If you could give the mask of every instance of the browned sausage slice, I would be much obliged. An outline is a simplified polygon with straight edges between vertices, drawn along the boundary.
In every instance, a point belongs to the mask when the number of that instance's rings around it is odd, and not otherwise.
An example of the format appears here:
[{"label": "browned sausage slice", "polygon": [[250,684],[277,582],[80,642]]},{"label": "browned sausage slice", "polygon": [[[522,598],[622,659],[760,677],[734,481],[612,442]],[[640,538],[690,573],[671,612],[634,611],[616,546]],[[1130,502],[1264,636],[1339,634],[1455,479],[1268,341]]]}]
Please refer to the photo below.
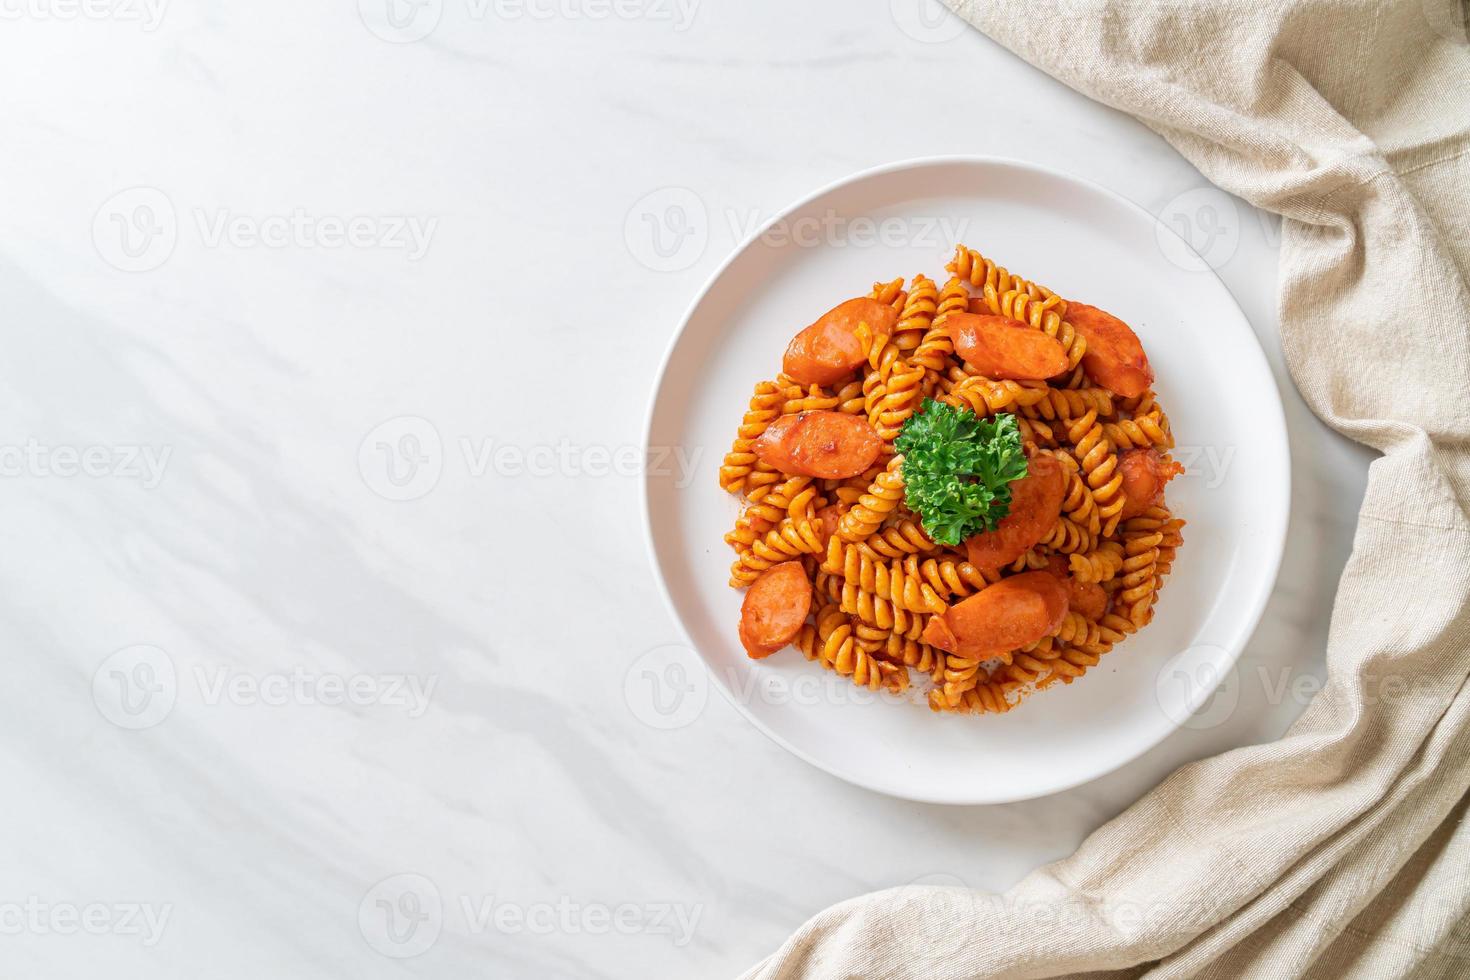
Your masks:
[{"label": "browned sausage slice", "polygon": [[770,655],[787,645],[799,632],[809,613],[813,588],[800,561],[790,561],[770,567],[749,587],[742,605],[739,633],[742,644],[751,658],[760,659]]},{"label": "browned sausage slice", "polygon": [[826,479],[841,479],[862,473],[872,466],[882,451],[884,443],[864,417],[835,411],[809,411],[793,415],[783,415],[772,421],[763,434],[752,443],[752,450],[763,462],[788,475],[800,475]]},{"label": "browned sausage slice", "polygon": [[1052,530],[1060,513],[1067,486],[1066,472],[1050,455],[1037,455],[1029,460],[1027,475],[1011,484],[1012,497],[1009,511],[994,530],[973,535],[965,541],[967,557],[971,563],[984,570],[994,571],[1017,559]]},{"label": "browned sausage slice", "polygon": [[1155,378],[1139,338],[1125,322],[1102,310],[1086,304],[1068,302],[1065,318],[1086,341],[1087,348],[1082,360],[1083,369],[1096,383],[1125,398],[1137,397],[1147,391]]},{"label": "browned sausage slice", "polygon": [[788,347],[783,360],[783,372],[801,384],[830,385],[843,380],[860,367],[866,358],[865,351],[857,336],[857,326],[865,321],[875,337],[891,335],[899,313],[893,306],[868,297],[847,300],[826,313],[814,323],[797,334]]},{"label": "browned sausage slice", "polygon": [[1176,475],[1183,472],[1183,467],[1175,461],[1168,461],[1153,448],[1136,448],[1124,452],[1120,458],[1122,489],[1126,499],[1122,512],[1122,519],[1139,516],[1163,501],[1165,484]]},{"label": "browned sausage slice", "polygon": [[967,657],[979,659],[1018,649],[1057,632],[1068,610],[1067,588],[1053,575],[1042,569],[1007,577],[949,608],[944,614],[932,617],[925,627],[923,639],[935,647]]},{"label": "browned sausage slice", "polygon": [[838,504],[829,504],[819,509],[816,513],[820,522],[822,543],[825,549],[836,530],[842,516],[843,508]]},{"label": "browned sausage slice", "polygon": [[999,380],[1045,380],[1068,370],[1068,360],[1063,346],[1049,335],[1010,318],[988,314],[956,313],[947,318],[944,325],[953,339],[956,351],[974,371],[988,378]]}]

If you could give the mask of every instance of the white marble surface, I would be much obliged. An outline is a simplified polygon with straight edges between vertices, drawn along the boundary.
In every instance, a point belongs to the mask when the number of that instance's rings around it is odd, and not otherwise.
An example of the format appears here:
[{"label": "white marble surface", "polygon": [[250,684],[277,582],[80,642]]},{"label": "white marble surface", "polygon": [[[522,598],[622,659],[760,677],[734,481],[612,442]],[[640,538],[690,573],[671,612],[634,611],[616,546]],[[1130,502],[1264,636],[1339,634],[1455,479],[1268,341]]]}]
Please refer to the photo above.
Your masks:
[{"label": "white marble surface", "polygon": [[[1320,666],[1333,587],[1348,552],[1368,459],[1309,415],[1282,371],[1274,311],[1275,224],[1208,186],[1166,143],[1127,118],[1086,101],[975,34],[910,3],[652,2],[427,0],[395,35],[380,0],[335,3],[16,0],[0,33],[0,301],[6,342],[0,368],[6,682],[0,689],[3,774],[0,973],[41,977],[718,976],[734,974],[829,902],[928,876],[999,890],[1075,845],[1182,762],[1281,733]],[[1093,178],[1194,231],[1259,333],[1284,394],[1295,459],[1292,531],[1279,587],[1224,703],[1122,771],[1057,797],[1002,807],[949,810],[874,796],[815,771],[766,740],[718,697],[673,730],[651,726],[628,672],[648,650],[676,641],[643,546],[636,476],[588,474],[637,450],[651,378],[684,306],[750,221],[833,179],[884,161],[934,153],[992,153],[1041,162]],[[678,231],[668,187],[691,191],[708,221],[659,255],[650,230]],[[428,460],[394,484],[379,442]],[[388,933],[385,906],[408,913],[421,896],[419,927]]]}]

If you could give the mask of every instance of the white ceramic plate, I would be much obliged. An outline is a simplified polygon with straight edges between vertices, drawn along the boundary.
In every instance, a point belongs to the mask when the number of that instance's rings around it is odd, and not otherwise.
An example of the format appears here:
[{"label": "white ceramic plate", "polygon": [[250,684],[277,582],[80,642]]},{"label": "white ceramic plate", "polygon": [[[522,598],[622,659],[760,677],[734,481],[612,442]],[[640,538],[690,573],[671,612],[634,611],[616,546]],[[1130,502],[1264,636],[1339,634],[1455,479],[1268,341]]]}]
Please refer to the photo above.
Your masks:
[{"label": "white ceramic plate", "polygon": [[[1279,395],[1251,328],[1223,284],[1145,210],[1095,184],[1028,164],[985,158],[935,158],[889,165],[840,182],[795,205],[735,252],[695,300],[666,354],[650,411],[648,445],[699,454],[695,481],[682,487],[675,473],[649,474],[643,487],[650,546],[670,606],[719,687],[763,732],[816,767],[876,791],[921,801],[964,804],[1008,802],[1060,791],[1110,772],[1157,744],[1205,702],[1251,635],[1275,582],[1288,521],[1289,450]],[[717,471],[756,381],[774,377],[790,337],[838,301],[868,292],[873,282],[923,272],[942,284],[953,244],[954,235],[1019,274],[1120,315],[1140,334],[1156,374],[1156,389],[1191,473],[1169,485],[1169,506],[1188,522],[1182,547],[1150,627],[1129,638],[1079,681],[1038,693],[1006,716],[933,715],[920,701],[871,696],[789,649],[760,662],[747,659],[736,637],[741,594],[726,585],[732,553],[721,539],[738,514],[737,500],[718,489]]]}]

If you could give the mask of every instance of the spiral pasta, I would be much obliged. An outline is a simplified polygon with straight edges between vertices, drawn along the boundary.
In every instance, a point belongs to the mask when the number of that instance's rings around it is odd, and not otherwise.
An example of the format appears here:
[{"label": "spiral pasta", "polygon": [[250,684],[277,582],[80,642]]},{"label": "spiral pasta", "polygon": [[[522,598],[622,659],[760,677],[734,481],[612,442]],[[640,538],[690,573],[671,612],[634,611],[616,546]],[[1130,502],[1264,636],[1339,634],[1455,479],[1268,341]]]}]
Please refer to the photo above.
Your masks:
[{"label": "spiral pasta", "polygon": [[887,557],[898,557],[914,554],[926,554],[934,551],[936,547],[915,520],[905,518],[889,526],[876,530],[865,542],[875,551]]},{"label": "spiral pasta", "polygon": [[835,410],[839,407],[841,400],[836,394],[830,393],[820,386],[814,384],[804,391],[799,388],[788,390],[786,398],[782,405],[781,414],[793,414],[805,411]]},{"label": "spiral pasta", "polygon": [[1097,544],[1096,534],[1066,516],[1060,516],[1050,533],[1042,539],[1041,545],[1061,554],[1069,554],[1091,551]]},{"label": "spiral pasta", "polygon": [[900,352],[910,352],[917,348],[931,327],[938,310],[939,292],[935,282],[922,274],[918,274],[911,279],[907,296],[894,329],[893,340]]},{"label": "spiral pasta", "polygon": [[936,297],[936,310],[929,327],[911,356],[912,363],[925,369],[923,386],[925,394],[930,394],[938,388],[940,382],[954,362],[954,349],[953,342],[944,329],[944,321],[950,314],[967,310],[969,294],[963,282],[956,276],[950,279]]},{"label": "spiral pasta", "polygon": [[977,376],[967,376],[952,387],[940,400],[949,404],[968,407],[978,415],[989,416],[1001,411],[1014,411],[1028,405],[1034,405],[1047,397],[1048,389],[1041,383],[1004,380],[996,381]]},{"label": "spiral pasta", "polygon": [[731,449],[724,458],[719,473],[719,481],[722,489],[737,493],[746,488],[748,478],[758,461],[750,446],[765,430],[773,420],[783,413],[787,392],[775,382],[763,381],[757,384]]},{"label": "spiral pasta", "polygon": [[1122,491],[1122,479],[1117,454],[1099,421],[1095,410],[1089,410],[1086,414],[1073,421],[1068,430],[1068,436],[1073,445],[1072,452],[1086,474],[1086,481],[1096,503],[1103,534],[1109,537],[1117,526],[1125,501]]},{"label": "spiral pasta", "polygon": [[[1068,318],[1069,301],[961,244],[948,264],[943,288],[924,274],[878,282],[836,321],[851,331],[857,347],[835,346],[841,361],[819,371],[788,360],[789,372],[756,384],[718,471],[719,486],[743,501],[725,540],[734,553],[729,584],[746,589],[779,564],[788,579],[798,567],[812,588],[809,611],[799,626],[793,616],[780,634],[806,658],[867,691],[904,692],[915,677],[930,679],[926,703],[938,712],[977,715],[1008,713],[1038,691],[1078,680],[1126,637],[1149,625],[1183,539],[1183,522],[1164,505],[1161,485],[1153,498],[1143,499],[1130,450],[1173,448],[1171,424],[1151,387],[1131,398],[1117,395],[1088,374],[1107,347],[1088,353],[1086,339]],[[1014,550],[997,552],[991,539],[950,547],[931,538],[906,498],[903,458],[894,444],[927,397],[983,417],[1011,414],[1028,458],[1047,457],[1061,468],[1044,513]],[[1067,607],[1038,641],[977,656],[948,652],[927,641],[973,651],[988,646],[958,642],[931,621],[1009,577],[1027,572],[1058,575],[1066,585]],[[958,357],[945,321],[969,310],[1003,316],[1054,339],[1066,356],[1066,368],[1045,382],[988,378]],[[866,426],[877,438],[874,453],[828,479],[777,470],[765,434],[779,418],[803,413],[837,413],[822,423]],[[976,605],[969,621],[985,623],[993,606]],[[971,563],[1003,553],[1000,566]],[[791,419],[773,432],[790,431]]]},{"label": "spiral pasta", "polygon": [[867,623],[893,632],[907,639],[917,640],[921,637],[926,620],[922,614],[914,613],[854,583],[845,581],[841,587],[841,598],[839,605],[842,611],[858,618]]},{"label": "spiral pasta", "polygon": [[1102,541],[1097,548],[1080,553],[1073,553],[1068,556],[1069,569],[1072,575],[1077,581],[1085,583],[1099,583],[1111,581],[1122,569],[1124,554],[1123,545],[1114,541]]},{"label": "spiral pasta", "polygon": [[835,534],[828,544],[827,558],[821,568],[828,573],[841,574],[846,582],[891,603],[895,608],[914,613],[942,613],[946,607],[945,599],[916,571],[911,574],[902,561],[884,558],[865,545],[848,543]]},{"label": "spiral pasta", "polygon": [[1117,450],[1124,451],[1133,448],[1147,448],[1170,449],[1175,444],[1172,435],[1165,427],[1167,423],[1160,413],[1156,411],[1126,419],[1120,419],[1114,422],[1104,423],[1104,432]]},{"label": "spiral pasta", "polygon": [[[1045,333],[1060,343],[1067,358],[1069,368],[1076,369],[1087,349],[1086,341],[1073,327],[1062,319],[1066,306],[1060,298],[1043,292],[1032,284],[1025,288],[1007,290],[1000,295],[997,305],[991,312],[1022,322]],[[986,294],[987,305],[990,297]]]},{"label": "spiral pasta", "polygon": [[993,311],[998,312],[1001,294],[1014,288],[1017,281],[1005,268],[995,264],[974,249],[958,244],[953,258],[946,267],[953,275],[979,290],[986,303]]},{"label": "spiral pasta", "polygon": [[741,554],[731,568],[731,583],[747,585],[771,566],[808,554],[819,553],[822,549],[820,529],[813,520],[786,517],[763,536],[753,541],[749,549]]},{"label": "spiral pasta", "polygon": [[880,302],[893,306],[898,309],[902,309],[906,301],[906,295],[903,289],[904,280],[901,276],[886,283],[875,283],[870,296]]},{"label": "spiral pasta", "polygon": [[1136,629],[1141,628],[1151,620],[1153,604],[1159,584],[1157,569],[1163,535],[1157,523],[1146,519],[1134,519],[1123,528],[1124,559],[1120,575],[1120,588],[1114,595],[1114,603],[1119,606]]},{"label": "spiral pasta", "polygon": [[897,437],[900,426],[915,412],[923,396],[924,368],[909,361],[901,353],[896,334],[886,337],[874,335],[865,323],[858,326],[856,334],[866,354],[868,364],[862,384],[863,404],[871,425],[889,448]]},{"label": "spiral pasta", "polygon": [[893,513],[903,497],[902,456],[894,456],[883,473],[879,474],[865,493],[841,518],[835,534],[844,540],[855,541],[869,537],[888,516]]},{"label": "spiral pasta", "polygon": [[1066,389],[1062,388],[1047,388],[1042,396],[1022,406],[1020,411],[1028,417],[1035,419],[1070,421],[1084,415],[1090,411],[1102,416],[1110,416],[1113,411],[1113,399],[1111,393],[1099,388]]},{"label": "spiral pasta", "polygon": [[874,690],[886,687],[891,690],[902,690],[908,683],[907,671],[899,666],[879,660],[861,648],[856,641],[852,619],[836,606],[826,605],[819,612],[816,624],[816,634],[813,646],[816,659],[839,675],[846,677],[859,686]]}]

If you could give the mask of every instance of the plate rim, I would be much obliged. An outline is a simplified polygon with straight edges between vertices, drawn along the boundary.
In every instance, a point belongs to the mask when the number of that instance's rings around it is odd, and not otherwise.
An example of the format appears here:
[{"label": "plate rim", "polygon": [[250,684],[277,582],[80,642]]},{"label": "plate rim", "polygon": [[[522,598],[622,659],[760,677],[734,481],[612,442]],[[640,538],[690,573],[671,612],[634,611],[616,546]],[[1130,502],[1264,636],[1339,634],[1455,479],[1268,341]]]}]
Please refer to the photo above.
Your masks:
[{"label": "plate rim", "polygon": [[825,183],[781,209],[739,241],[716,266],[686,306],[661,355],[645,414],[642,439],[645,460],[650,452],[654,426],[670,363],[696,311],[729,267],[772,228],[812,202],[843,187],[896,172],[951,165],[1011,167],[1078,184],[1099,193],[1146,218],[1157,229],[1162,228],[1190,254],[1198,257],[1202,268],[1218,283],[1245,327],[1251,341],[1247,356],[1270,384],[1271,420],[1280,437],[1276,444],[1281,478],[1269,538],[1274,551],[1269,562],[1270,574],[1262,578],[1227,657],[1213,684],[1197,689],[1186,711],[1170,717],[1158,737],[1096,772],[1065,780],[1050,788],[999,797],[972,798],[961,795],[936,795],[902,790],[870,780],[863,772],[843,772],[818,760],[771,729],[736,698],[693,639],[674,600],[659,559],[650,492],[652,475],[646,467],[638,486],[644,543],[663,602],[686,646],[695,653],[713,685],[747,722],[776,744],[813,767],[843,781],[889,797],[927,804],[962,806],[998,805],[1048,797],[1071,790],[1120,770],[1175,735],[1232,671],[1255,633],[1278,583],[1290,521],[1292,480],[1290,440],[1281,393],[1258,335],[1227,284],[1193,247],[1146,208],[1125,195],[1090,178],[1028,160],[985,154],[941,154],[901,159],[859,170]]}]

